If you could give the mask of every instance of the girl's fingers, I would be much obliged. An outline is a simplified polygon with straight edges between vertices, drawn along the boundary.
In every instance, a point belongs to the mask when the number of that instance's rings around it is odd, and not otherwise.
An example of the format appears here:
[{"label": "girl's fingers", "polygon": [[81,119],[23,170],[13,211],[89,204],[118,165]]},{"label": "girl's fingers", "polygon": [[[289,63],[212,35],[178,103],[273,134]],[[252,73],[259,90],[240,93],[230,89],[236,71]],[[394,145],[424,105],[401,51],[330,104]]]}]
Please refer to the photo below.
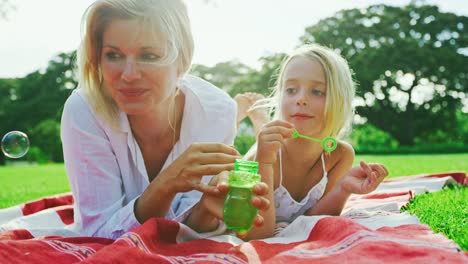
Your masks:
[{"label": "girl's fingers", "polygon": [[360,165],[361,167],[368,177],[370,176],[372,172],[372,168],[365,162],[364,161],[360,161]]},{"label": "girl's fingers", "polygon": [[264,221],[263,217],[261,215],[257,215],[254,219],[254,226],[259,227],[261,227],[263,225]]},{"label": "girl's fingers", "polygon": [[378,177],[384,177],[388,176],[388,172],[386,168],[384,168],[386,167],[380,164],[372,164],[370,165],[373,170],[377,172]]},{"label": "girl's fingers", "polygon": [[264,125],[264,128],[277,127],[282,127],[290,129],[295,127],[294,126],[293,124],[283,120],[274,120]]},{"label": "girl's fingers", "polygon": [[260,196],[254,196],[251,200],[252,205],[255,207],[259,210],[266,210],[270,207],[270,203],[269,200],[264,197]]},{"label": "girl's fingers", "polygon": [[265,135],[266,134],[279,134],[283,136],[284,138],[288,138],[292,137],[293,133],[294,133],[292,129],[287,127],[279,126],[272,126],[268,127],[264,127],[261,133],[261,134]]},{"label": "girl's fingers", "polygon": [[260,196],[264,196],[264,195],[268,194],[269,190],[269,188],[267,184],[263,182],[259,182],[261,183],[256,184],[253,189],[253,193],[256,195]]},{"label": "girl's fingers", "polygon": [[370,186],[374,186],[377,181],[377,176],[376,172],[371,172],[371,173],[368,177],[370,185]]},{"label": "girl's fingers", "polygon": [[283,143],[284,141],[284,139],[282,135],[277,133],[273,133],[275,134],[264,134],[259,136],[259,141],[268,142],[276,142]]}]

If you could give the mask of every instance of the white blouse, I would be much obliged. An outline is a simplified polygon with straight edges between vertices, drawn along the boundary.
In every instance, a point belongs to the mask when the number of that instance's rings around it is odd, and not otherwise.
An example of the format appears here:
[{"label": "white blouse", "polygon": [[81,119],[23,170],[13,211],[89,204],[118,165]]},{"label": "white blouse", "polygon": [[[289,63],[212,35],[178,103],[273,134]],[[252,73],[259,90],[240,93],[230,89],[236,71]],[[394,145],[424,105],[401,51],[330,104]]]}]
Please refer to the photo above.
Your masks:
[{"label": "white blouse", "polygon": [[[61,135],[66,169],[74,199],[74,224],[72,230],[86,236],[97,236],[115,239],[131,229],[140,225],[134,214],[134,202],[149,185],[148,177],[141,151],[132,134],[127,115],[121,111],[119,120],[120,128],[116,130],[111,128],[109,124],[96,115],[88,103],[83,89],[76,89],[67,100],[64,107],[61,124]],[[199,78],[188,75],[181,82],[180,89],[185,95],[185,105],[179,141],[175,144],[162,169],[163,170],[185,151],[193,142],[219,142],[232,145],[236,132],[235,126],[237,106],[228,94],[211,84]],[[186,212],[200,199],[201,193],[197,191],[185,192],[176,195],[165,218],[180,221],[186,216]],[[203,177],[204,182],[209,181],[210,177]]]},{"label": "white blouse", "polygon": [[294,199],[286,188],[282,184],[283,173],[282,162],[282,152],[280,148],[279,152],[280,172],[280,182],[278,188],[274,190],[274,200],[276,211],[276,222],[285,222],[290,223],[300,216],[304,214],[307,210],[311,208],[320,200],[324,193],[328,182],[328,174],[325,167],[325,163],[323,153],[321,155],[322,167],[324,172],[322,177],[320,181],[310,189],[306,196],[299,202]]}]

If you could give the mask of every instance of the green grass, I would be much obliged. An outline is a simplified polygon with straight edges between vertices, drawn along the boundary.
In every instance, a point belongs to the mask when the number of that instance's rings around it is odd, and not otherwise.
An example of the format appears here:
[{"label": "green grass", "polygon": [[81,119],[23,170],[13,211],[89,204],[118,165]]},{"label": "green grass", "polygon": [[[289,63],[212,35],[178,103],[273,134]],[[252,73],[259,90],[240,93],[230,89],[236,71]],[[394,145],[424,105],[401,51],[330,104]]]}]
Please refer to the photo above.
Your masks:
[{"label": "green grass", "polygon": [[49,164],[47,165],[8,166],[0,166],[0,209],[42,197],[71,191],[70,189],[63,164]]},{"label": "green grass", "polygon": [[[441,232],[454,241],[464,250],[468,250],[468,187],[446,188],[440,192],[423,194],[418,196],[403,209],[418,216],[422,222],[427,224],[436,232]],[[0,166],[0,209],[42,197],[70,191],[63,164],[51,164],[47,165],[15,166]],[[464,154],[407,155],[358,155],[355,160],[355,165],[361,160],[368,162],[376,162],[386,164],[391,177],[405,176],[426,173],[433,173],[453,171],[463,171],[468,172],[468,153]]]},{"label": "green grass", "polygon": [[468,250],[468,186],[447,186],[442,191],[431,193],[427,193],[416,196],[407,206],[402,208],[402,211],[407,211],[412,214],[417,215],[421,222],[429,225],[434,232],[438,233],[440,232],[445,234],[449,238],[453,240],[464,250]]},{"label": "green grass", "polygon": [[360,160],[368,162],[375,162],[385,164],[389,171],[389,178],[393,177],[413,175],[425,173],[451,172],[458,171],[468,172],[468,153],[461,154],[448,154],[404,155],[358,155],[355,159],[355,164],[358,164]]}]

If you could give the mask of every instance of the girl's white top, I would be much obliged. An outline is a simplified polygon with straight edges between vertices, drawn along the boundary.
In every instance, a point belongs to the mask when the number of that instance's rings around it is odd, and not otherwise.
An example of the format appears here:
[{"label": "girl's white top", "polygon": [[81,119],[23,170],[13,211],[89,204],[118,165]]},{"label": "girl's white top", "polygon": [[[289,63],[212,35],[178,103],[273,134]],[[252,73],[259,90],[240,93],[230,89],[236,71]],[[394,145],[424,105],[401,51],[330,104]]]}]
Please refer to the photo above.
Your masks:
[{"label": "girl's white top", "polygon": [[[290,223],[299,216],[304,214],[306,210],[314,206],[317,202],[323,195],[328,181],[327,173],[322,152],[322,156],[321,154],[322,165],[324,173],[321,180],[317,184],[311,188],[305,197],[299,202],[298,202],[292,197],[288,191],[282,184],[283,173],[282,164],[282,153],[280,148],[279,154],[280,168],[280,182],[278,188],[274,192],[274,200],[276,211],[276,223],[285,222]],[[298,182],[297,184],[303,184]]]}]

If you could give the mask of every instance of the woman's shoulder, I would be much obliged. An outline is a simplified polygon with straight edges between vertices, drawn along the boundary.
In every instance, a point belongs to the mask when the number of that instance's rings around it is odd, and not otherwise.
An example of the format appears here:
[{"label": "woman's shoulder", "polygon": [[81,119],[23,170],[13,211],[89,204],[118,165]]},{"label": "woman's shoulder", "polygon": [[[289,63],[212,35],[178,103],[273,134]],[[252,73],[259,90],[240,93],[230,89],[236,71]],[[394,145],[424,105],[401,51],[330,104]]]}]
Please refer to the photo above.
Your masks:
[{"label": "woman's shoulder", "polygon": [[188,88],[194,96],[190,97],[194,100],[198,102],[198,105],[200,105],[208,118],[213,121],[213,119],[226,119],[226,117],[231,117],[235,118],[237,107],[235,102],[226,92],[212,84],[198,77],[191,75],[186,75],[183,80],[187,90]]},{"label": "woman's shoulder", "polygon": [[78,88],[74,90],[73,90],[69,97],[67,99],[64,106],[64,112],[71,112],[75,113],[84,114],[84,112],[88,112],[88,114],[91,110],[91,107],[87,100],[84,92],[82,88]]},{"label": "woman's shoulder", "polygon": [[189,89],[200,99],[203,104],[220,106],[231,107],[235,106],[235,101],[223,90],[211,83],[198,77],[191,75],[186,75],[184,79]]},{"label": "woman's shoulder", "polygon": [[94,123],[100,123],[98,118],[87,99],[85,93],[82,88],[77,88],[72,92],[65,102],[62,114],[62,123],[71,125],[80,126],[84,126],[91,122]]}]

